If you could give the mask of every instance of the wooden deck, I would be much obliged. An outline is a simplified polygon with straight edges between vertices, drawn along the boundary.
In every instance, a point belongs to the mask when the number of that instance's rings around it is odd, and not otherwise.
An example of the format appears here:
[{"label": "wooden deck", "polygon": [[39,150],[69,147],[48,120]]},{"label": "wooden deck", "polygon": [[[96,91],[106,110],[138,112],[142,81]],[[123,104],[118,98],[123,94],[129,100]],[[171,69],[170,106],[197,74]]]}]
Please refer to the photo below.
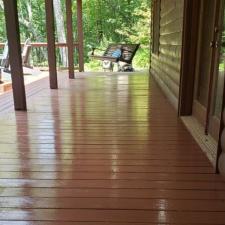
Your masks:
[{"label": "wooden deck", "polygon": [[149,80],[148,76],[139,74],[109,75],[102,75],[80,76],[75,80],[69,81],[60,75],[60,90],[49,90],[47,77],[27,86],[28,102],[29,113],[20,112],[14,113],[12,107],[12,102],[10,92],[0,97],[1,104],[0,127],[0,225],[134,225],[167,224],[185,225],[197,224],[206,225],[225,224],[225,183],[220,176],[214,174],[214,170],[208,160],[186,130],[174,111],[153,80]]}]

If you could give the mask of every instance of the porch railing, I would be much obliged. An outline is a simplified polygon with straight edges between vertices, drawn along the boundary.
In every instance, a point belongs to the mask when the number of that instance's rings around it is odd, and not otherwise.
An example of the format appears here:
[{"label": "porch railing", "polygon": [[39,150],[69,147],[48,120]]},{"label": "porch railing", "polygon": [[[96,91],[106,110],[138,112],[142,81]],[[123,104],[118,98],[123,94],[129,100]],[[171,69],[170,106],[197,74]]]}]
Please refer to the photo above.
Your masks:
[{"label": "porch railing", "polygon": [[[32,47],[32,51],[30,57],[31,64],[34,66],[42,67],[46,67],[48,66],[47,57],[47,42],[34,42],[30,44]],[[59,56],[60,55],[59,50],[60,52],[60,48],[65,48],[67,47],[67,43],[60,43],[56,42],[55,45],[57,49],[56,48],[57,60],[57,66],[61,68],[66,66],[64,65],[63,65]],[[79,45],[76,41],[74,44],[75,55],[74,53],[74,57],[75,67],[76,69],[79,67],[78,64],[78,51]],[[0,43],[0,49],[3,49],[5,45],[5,43]],[[25,43],[21,43],[21,46],[25,45],[23,44]]]}]

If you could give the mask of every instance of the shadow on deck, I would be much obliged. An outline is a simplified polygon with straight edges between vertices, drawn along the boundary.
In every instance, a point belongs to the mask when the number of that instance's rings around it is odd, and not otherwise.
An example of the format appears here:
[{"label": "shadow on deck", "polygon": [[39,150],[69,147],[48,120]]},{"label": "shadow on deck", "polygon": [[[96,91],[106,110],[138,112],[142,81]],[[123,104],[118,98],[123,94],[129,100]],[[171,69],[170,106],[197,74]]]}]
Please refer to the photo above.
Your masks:
[{"label": "shadow on deck", "polygon": [[167,100],[163,95],[153,80],[146,75],[136,74],[116,74],[106,75],[102,73],[98,75],[79,75],[76,80],[68,80],[65,74],[59,77],[60,90],[49,90],[48,85],[48,77],[27,86],[28,102],[28,113],[20,112],[13,113],[12,101],[10,93],[0,96],[1,105],[0,132],[0,180],[0,224],[31,225],[35,224],[42,225],[110,225],[189,224],[225,224],[225,183],[220,176],[214,174],[214,169],[186,129]]}]

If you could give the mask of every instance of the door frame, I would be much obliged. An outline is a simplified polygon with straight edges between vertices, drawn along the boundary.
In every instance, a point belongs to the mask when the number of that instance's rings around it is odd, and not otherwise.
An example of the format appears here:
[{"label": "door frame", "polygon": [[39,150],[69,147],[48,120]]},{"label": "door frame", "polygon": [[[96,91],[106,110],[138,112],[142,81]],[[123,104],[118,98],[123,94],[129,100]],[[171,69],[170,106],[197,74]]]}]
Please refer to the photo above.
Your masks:
[{"label": "door frame", "polygon": [[[200,1],[192,0],[184,0],[184,11],[183,16],[184,14],[183,25],[183,34],[182,36],[183,40],[181,58],[180,86],[179,95],[178,116],[192,116],[192,109],[194,96],[195,78],[195,73],[197,58],[198,37],[199,19]],[[223,102],[221,115],[220,120],[220,131],[218,145],[217,153],[216,172],[219,173],[218,163],[220,156],[222,153],[222,133],[225,132],[225,88],[224,89],[222,102]],[[190,32],[190,27],[192,27],[192,32]],[[225,87],[225,79],[224,81],[224,87]],[[224,115],[224,121],[223,118],[223,113]]]},{"label": "door frame", "polygon": [[[194,94],[195,72],[196,68],[197,58],[198,36],[199,21],[200,11],[200,1],[192,0],[184,0],[184,8],[183,31],[182,38],[183,38],[181,58],[181,73],[180,84],[179,95],[178,116],[188,116],[192,115],[192,109]],[[192,28],[192,32],[190,32],[190,27]]]},{"label": "door frame", "polygon": [[[211,42],[211,46],[203,46],[201,41],[204,34],[202,30],[205,22],[204,13],[203,11],[205,2],[204,0],[201,0],[200,11],[199,23],[198,40],[197,55],[197,59],[195,75],[194,89],[193,108],[192,113],[204,127],[204,130],[206,135],[210,133],[217,141],[219,133],[219,118],[215,119],[214,113],[215,94],[216,86],[216,82],[218,74],[219,57],[220,49],[219,44],[221,40],[221,33],[223,18],[223,4],[223,0],[218,0],[214,1],[214,8],[212,24],[212,29],[208,35]],[[200,57],[202,56],[202,48],[209,48],[209,61],[208,63],[209,67],[206,73],[208,74],[209,82],[207,85],[207,95],[206,106],[204,106],[198,101],[197,96],[199,84],[200,72],[200,65],[205,65]]]},{"label": "door frame", "polygon": [[[195,91],[196,74],[199,64],[198,59],[199,37],[200,17],[201,5],[201,1],[191,0],[184,0],[184,8],[183,31],[183,40],[181,58],[181,69],[180,86],[179,95],[178,116],[189,116],[193,114],[193,103],[196,90]],[[211,75],[214,71],[215,66],[218,62],[219,58],[217,57],[215,61],[211,64]],[[213,48],[212,53],[212,57],[216,56],[217,49]],[[211,101],[213,97],[212,90],[208,97],[208,101]],[[224,1],[220,0],[217,0],[217,6],[216,4],[217,10],[219,5]],[[206,114],[200,110],[200,115]],[[190,27],[193,28],[190,33]],[[214,77],[210,77],[210,79],[214,79]],[[211,109],[211,103],[210,106],[210,111]]]}]

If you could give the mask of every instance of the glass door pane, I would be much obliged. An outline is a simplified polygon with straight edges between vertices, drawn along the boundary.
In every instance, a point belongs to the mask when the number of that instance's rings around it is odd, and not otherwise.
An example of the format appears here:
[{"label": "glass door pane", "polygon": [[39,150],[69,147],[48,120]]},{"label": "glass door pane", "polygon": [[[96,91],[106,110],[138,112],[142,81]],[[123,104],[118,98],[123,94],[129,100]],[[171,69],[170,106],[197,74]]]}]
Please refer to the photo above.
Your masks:
[{"label": "glass door pane", "polygon": [[215,14],[215,9],[216,5],[214,1],[210,0],[203,0],[201,1],[202,7],[201,15],[202,13],[201,23],[201,27],[199,43],[200,48],[199,51],[199,57],[198,72],[197,70],[198,75],[197,86],[196,95],[196,99],[202,106],[206,108],[207,107],[208,99],[208,91],[210,79],[210,72],[212,56],[212,49],[210,45],[211,41],[213,40],[214,30],[215,18],[214,20]]}]

